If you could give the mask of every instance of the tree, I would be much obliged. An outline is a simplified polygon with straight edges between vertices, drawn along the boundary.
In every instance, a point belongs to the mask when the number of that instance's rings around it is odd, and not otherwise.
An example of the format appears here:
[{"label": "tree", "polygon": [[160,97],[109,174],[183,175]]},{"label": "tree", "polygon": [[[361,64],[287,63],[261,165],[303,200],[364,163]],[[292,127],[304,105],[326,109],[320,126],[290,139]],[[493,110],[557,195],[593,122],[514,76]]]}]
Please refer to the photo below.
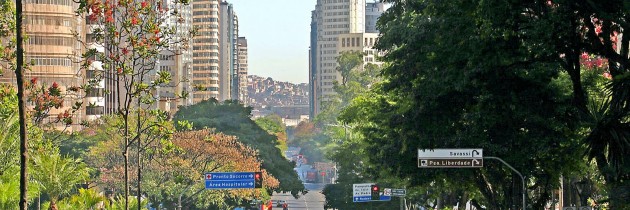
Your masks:
[{"label": "tree", "polygon": [[250,119],[251,107],[245,107],[236,101],[225,101],[221,103],[214,99],[209,99],[187,107],[181,107],[174,117],[174,121],[187,121],[191,123],[194,130],[199,130],[209,128],[214,128],[216,132],[220,132],[228,135],[232,135],[238,137],[238,141],[258,151],[259,158],[262,160],[262,168],[267,170],[267,172],[278,179],[280,184],[276,191],[290,191],[294,196],[298,196],[298,193],[305,190],[303,185],[293,170],[294,165],[284,158],[277,147],[278,143],[277,137],[270,134],[257,125],[254,121]]},{"label": "tree", "polygon": [[[116,112],[122,118],[123,124],[120,128],[124,142],[123,152],[125,185],[124,189],[125,209],[128,209],[129,187],[129,148],[135,145],[137,157],[142,157],[143,145],[152,144],[151,139],[146,139],[141,135],[149,130],[160,129],[168,114],[158,111],[144,111],[157,103],[154,93],[159,86],[169,84],[171,77],[170,72],[162,70],[155,72],[161,51],[186,49],[190,39],[189,35],[193,35],[193,31],[176,34],[178,29],[167,24],[168,20],[173,17],[182,20],[181,14],[174,11],[169,11],[162,1],[153,0],[133,1],[127,0],[115,1],[105,0],[101,1],[81,0],[77,12],[87,17],[86,21],[103,27],[96,27],[93,31],[94,42],[104,48],[106,52],[99,52],[94,48],[88,49],[82,56],[82,70],[95,72],[95,77],[89,80],[87,84],[81,87],[84,91],[89,92],[102,80],[112,80],[117,86],[112,88],[117,107]],[[137,167],[137,203],[141,203],[141,167]],[[136,114],[135,135],[130,128],[130,116]],[[95,71],[91,65],[96,62],[102,63],[103,71]],[[188,4],[186,0],[172,2],[177,5]],[[138,166],[142,165],[142,158],[136,158]],[[165,136],[169,133],[163,129]],[[185,92],[179,96],[187,96]],[[184,36],[175,37],[175,34]]]},{"label": "tree", "polygon": [[[207,129],[204,130],[179,132],[175,134],[173,143],[181,149],[174,155],[187,163],[183,164],[175,164],[187,168],[182,171],[172,171],[177,173],[168,176],[180,177],[183,181],[179,184],[183,185],[178,191],[184,190],[186,185],[196,185],[195,189],[201,189],[196,193],[192,191],[186,195],[190,199],[188,202],[193,203],[199,208],[208,208],[209,206],[236,205],[245,200],[251,200],[256,199],[260,200],[269,198],[268,191],[264,190],[233,190],[222,192],[211,191],[205,190],[203,182],[199,182],[205,173],[212,172],[248,172],[263,171],[263,186],[269,190],[278,188],[280,184],[278,180],[266,170],[262,168],[262,161],[258,160],[258,153],[253,149],[238,141],[236,137],[218,133],[214,133]],[[194,197],[195,193],[207,198]],[[160,165],[170,165],[165,162]],[[217,200],[207,199],[213,197]]]},{"label": "tree", "polygon": [[[502,165],[489,161],[484,162],[484,168],[480,170],[459,170],[455,173],[448,169],[422,170],[412,166],[418,165],[414,158],[418,148],[484,148],[485,155],[501,157],[513,165],[534,183],[528,189],[542,192],[533,195],[533,208],[541,208],[550,198],[550,193],[558,184],[557,180],[561,174],[567,174],[582,160],[574,158],[584,149],[578,143],[577,133],[569,132],[575,125],[575,111],[571,105],[571,96],[564,91],[568,85],[558,81],[561,67],[545,39],[524,39],[528,37],[541,36],[549,33],[541,28],[530,28],[532,18],[523,17],[528,10],[519,6],[530,3],[513,2],[419,1],[393,1],[393,5],[379,20],[380,30],[383,34],[376,46],[381,50],[388,52],[384,59],[389,64],[382,70],[383,82],[372,89],[371,93],[357,97],[341,116],[342,121],[355,125],[366,145],[368,168],[378,168],[384,170],[385,174],[374,173],[380,176],[391,176],[410,181],[410,186],[426,186],[444,179],[452,183],[462,183],[463,187],[456,189],[480,194],[484,197],[472,199],[477,208],[484,206],[490,209],[516,209],[520,201],[520,187],[502,183],[519,183],[514,174]],[[475,190],[466,189],[467,185],[475,186]]]},{"label": "tree", "polygon": [[361,68],[363,64],[363,52],[357,51],[348,51],[344,52],[341,52],[339,56],[336,58],[338,66],[337,67],[337,72],[338,70],[341,74],[342,78],[342,84],[340,85],[344,85],[347,83],[350,76],[351,72],[356,71],[357,71],[357,68]]},{"label": "tree", "polygon": [[44,151],[42,151],[33,157],[33,171],[32,175],[34,180],[41,186],[42,191],[46,193],[50,198],[50,210],[57,210],[58,208],[56,204],[62,196],[69,195],[76,185],[86,182],[89,177],[89,170],[85,164],[80,160],[61,156],[57,148],[52,148],[52,151],[45,151],[46,148],[40,148]]},{"label": "tree", "polygon": [[278,147],[281,151],[286,151],[287,149],[287,136],[286,127],[283,122],[281,117],[277,115],[273,114],[275,115],[271,115],[255,119],[255,123],[264,130],[266,130],[269,134],[274,135],[275,135],[277,139],[279,144]]},{"label": "tree", "polygon": [[[20,202],[20,172],[19,163],[20,161],[18,151],[20,141],[19,130],[19,125],[17,109],[18,103],[16,91],[10,85],[0,84],[0,190],[0,209],[18,209]],[[32,150],[33,146],[41,143],[42,137],[42,132],[34,126],[29,126],[29,130],[28,135],[31,140],[29,143],[29,152],[33,152]],[[32,198],[38,194],[39,190],[37,187],[32,187],[28,192],[29,202],[33,200]],[[33,186],[33,182],[30,179],[30,185]]]}]

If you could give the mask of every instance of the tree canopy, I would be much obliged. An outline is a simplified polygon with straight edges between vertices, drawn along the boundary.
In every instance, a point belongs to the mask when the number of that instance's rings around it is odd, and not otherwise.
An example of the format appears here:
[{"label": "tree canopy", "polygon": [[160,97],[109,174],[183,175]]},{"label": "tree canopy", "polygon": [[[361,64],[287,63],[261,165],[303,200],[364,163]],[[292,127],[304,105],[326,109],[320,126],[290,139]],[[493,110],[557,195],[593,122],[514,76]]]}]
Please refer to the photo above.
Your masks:
[{"label": "tree canopy", "polygon": [[304,186],[298,178],[293,168],[294,164],[285,159],[280,151],[276,146],[279,144],[277,136],[270,134],[250,119],[251,107],[245,107],[236,101],[227,101],[221,102],[211,99],[186,107],[180,107],[179,111],[174,115],[174,121],[186,121],[190,122],[195,130],[210,128],[225,134],[236,136],[240,142],[258,151],[258,156],[262,161],[262,168],[267,170],[268,173],[277,178],[280,183],[276,191],[290,191],[295,197],[300,192],[304,190]]}]

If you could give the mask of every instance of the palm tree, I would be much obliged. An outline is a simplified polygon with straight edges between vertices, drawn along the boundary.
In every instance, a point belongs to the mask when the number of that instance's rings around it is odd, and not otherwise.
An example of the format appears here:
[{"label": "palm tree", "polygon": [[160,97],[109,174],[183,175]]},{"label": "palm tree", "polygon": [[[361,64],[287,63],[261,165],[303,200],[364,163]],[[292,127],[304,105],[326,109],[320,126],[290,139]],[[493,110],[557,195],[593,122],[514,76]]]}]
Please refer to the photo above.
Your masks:
[{"label": "palm tree", "polygon": [[62,157],[59,153],[58,149],[54,148],[51,152],[41,152],[33,156],[33,171],[32,176],[39,184],[41,188],[41,191],[49,195],[50,199],[50,205],[49,210],[57,210],[57,202],[61,197],[69,194],[77,184],[84,183],[89,177],[89,169],[80,159],[76,159],[69,157]]}]

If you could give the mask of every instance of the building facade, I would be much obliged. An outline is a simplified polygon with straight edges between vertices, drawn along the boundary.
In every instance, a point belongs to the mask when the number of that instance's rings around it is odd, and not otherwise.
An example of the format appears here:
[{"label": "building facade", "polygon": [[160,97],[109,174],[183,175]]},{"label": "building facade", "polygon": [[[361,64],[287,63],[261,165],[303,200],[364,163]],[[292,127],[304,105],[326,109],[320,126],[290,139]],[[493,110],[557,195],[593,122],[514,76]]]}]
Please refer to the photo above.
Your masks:
[{"label": "building facade", "polygon": [[226,100],[238,99],[238,23],[238,19],[232,4],[226,2],[222,2],[220,8],[220,54],[219,77],[219,95],[218,99],[221,101]]},{"label": "building facade", "polygon": [[239,85],[238,86],[238,100],[247,105],[249,100],[248,95],[248,56],[247,39],[244,37],[238,37],[238,81]]},{"label": "building facade", "polygon": [[158,91],[158,107],[163,110],[168,111],[172,114],[176,112],[179,106],[187,106],[193,104],[193,97],[182,98],[182,93],[190,93],[193,91],[190,82],[189,82],[193,75],[192,70],[193,61],[192,40],[189,39],[192,28],[192,5],[176,4],[172,1],[165,0],[163,4],[167,6],[170,11],[178,10],[178,14],[174,15],[170,14],[165,24],[170,28],[175,28],[176,31],[171,44],[168,49],[161,52],[160,59],[158,67],[160,71],[166,71],[171,73],[171,80],[169,84],[162,85]]},{"label": "building facade", "polygon": [[[84,79],[85,72],[81,72],[79,61],[83,47],[80,40],[85,41],[85,23],[74,12],[79,5],[71,0],[23,0],[24,33],[30,37],[24,41],[24,47],[25,51],[24,62],[30,64],[30,70],[24,70],[25,81],[37,77],[38,84],[49,86],[56,83],[64,96],[63,106],[58,109],[52,109],[49,113],[49,117],[43,120],[42,124],[51,124],[56,128],[61,129],[65,127],[62,123],[56,123],[58,114],[70,109],[75,102],[82,102],[83,98],[82,94],[77,94],[66,91],[68,87],[81,85]],[[86,111],[84,107],[73,115],[73,124],[66,130],[81,130],[79,123],[86,119]],[[7,83],[15,85],[17,81],[14,73],[5,71],[0,78],[0,83]]]},{"label": "building facade", "polygon": [[212,98],[219,98],[219,63],[220,59],[219,52],[219,34],[220,2],[217,0],[199,0],[192,2],[192,7],[193,27],[197,28],[198,32],[193,39],[193,55],[192,74],[193,72],[192,82],[193,92],[192,91],[193,103],[195,103]]}]

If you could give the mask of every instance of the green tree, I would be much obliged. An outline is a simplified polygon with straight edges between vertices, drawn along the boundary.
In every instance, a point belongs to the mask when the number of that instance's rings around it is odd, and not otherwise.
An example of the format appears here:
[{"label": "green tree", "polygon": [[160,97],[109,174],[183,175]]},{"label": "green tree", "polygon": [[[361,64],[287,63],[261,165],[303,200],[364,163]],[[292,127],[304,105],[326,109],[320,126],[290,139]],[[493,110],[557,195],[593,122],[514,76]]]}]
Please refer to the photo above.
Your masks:
[{"label": "green tree", "polygon": [[286,151],[288,147],[287,144],[287,136],[286,127],[283,122],[281,116],[275,115],[271,115],[256,119],[254,122],[260,127],[265,130],[270,134],[276,136],[278,141],[278,148],[282,151]]},{"label": "green tree", "polygon": [[[484,206],[490,209],[516,209],[520,202],[521,186],[504,183],[520,183],[519,179],[500,163],[485,161],[483,169],[460,170],[444,169],[417,169],[417,148],[484,148],[485,155],[501,157],[523,173],[533,184],[527,189],[539,191],[528,199],[535,209],[545,205],[561,174],[568,174],[581,160],[576,157],[583,151],[572,128],[576,126],[570,93],[562,92],[568,85],[558,81],[561,65],[557,62],[553,49],[543,48],[550,41],[543,39],[524,39],[524,37],[541,36],[547,33],[540,28],[532,28],[522,12],[519,2],[415,1],[393,1],[393,5],[378,21],[383,36],[379,39],[378,48],[389,53],[384,58],[388,64],[382,71],[383,83],[373,88],[373,92],[356,98],[342,114],[341,119],[356,127],[366,145],[368,169],[378,168],[385,173],[373,171],[376,176],[392,176],[409,181],[410,186],[428,186],[444,179],[456,187],[455,191],[478,193],[483,196],[472,199],[477,208]],[[467,186],[476,186],[472,192]]]},{"label": "green tree", "polygon": [[277,146],[279,143],[277,137],[267,132],[250,119],[251,107],[245,107],[237,101],[225,101],[221,103],[214,99],[210,99],[187,107],[181,107],[174,117],[174,121],[181,121],[186,120],[193,124],[193,130],[199,130],[209,128],[214,128],[216,132],[220,132],[229,135],[237,136],[240,142],[258,151],[258,156],[262,161],[262,168],[279,180],[280,184],[276,191],[290,192],[297,197],[299,192],[304,191],[304,187],[293,169],[294,165],[284,158]]},{"label": "green tree", "polygon": [[363,62],[363,52],[357,51],[346,51],[341,53],[336,59],[338,65],[336,70],[340,72],[342,77],[342,81],[341,85],[345,85],[348,81],[350,78],[350,74],[355,71],[357,71],[357,68],[362,68]]},{"label": "green tree", "polygon": [[49,151],[42,151],[32,157],[33,165],[33,170],[32,177],[40,186],[43,192],[49,196],[50,200],[50,210],[58,210],[57,203],[61,197],[68,195],[73,191],[75,186],[86,182],[89,177],[89,169],[81,160],[61,156],[57,148],[53,148]]}]

